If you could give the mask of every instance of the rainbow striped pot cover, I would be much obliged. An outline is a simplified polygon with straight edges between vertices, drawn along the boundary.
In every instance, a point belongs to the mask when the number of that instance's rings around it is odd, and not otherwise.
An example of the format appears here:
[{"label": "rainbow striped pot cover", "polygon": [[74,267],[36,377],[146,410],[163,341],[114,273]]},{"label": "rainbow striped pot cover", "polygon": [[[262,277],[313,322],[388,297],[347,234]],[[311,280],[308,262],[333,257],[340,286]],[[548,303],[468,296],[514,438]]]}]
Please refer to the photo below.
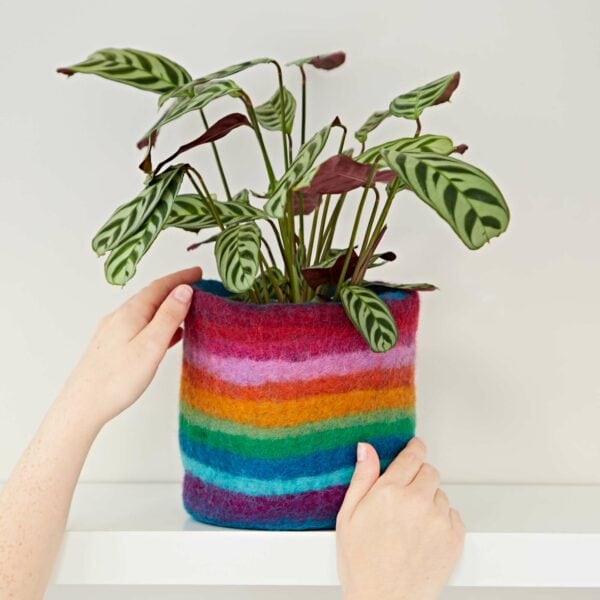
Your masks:
[{"label": "rainbow striped pot cover", "polygon": [[367,441],[375,445],[385,467],[414,434],[415,417],[414,366],[419,300],[416,292],[389,291],[381,294],[398,323],[399,341],[388,353],[373,353],[345,315],[341,304],[255,305],[231,301],[221,282],[207,280],[195,284],[192,305],[185,323],[183,366],[180,393],[180,445],[185,473],[183,497],[186,510],[198,521],[229,527],[287,530],[332,529],[354,467],[356,442]]}]

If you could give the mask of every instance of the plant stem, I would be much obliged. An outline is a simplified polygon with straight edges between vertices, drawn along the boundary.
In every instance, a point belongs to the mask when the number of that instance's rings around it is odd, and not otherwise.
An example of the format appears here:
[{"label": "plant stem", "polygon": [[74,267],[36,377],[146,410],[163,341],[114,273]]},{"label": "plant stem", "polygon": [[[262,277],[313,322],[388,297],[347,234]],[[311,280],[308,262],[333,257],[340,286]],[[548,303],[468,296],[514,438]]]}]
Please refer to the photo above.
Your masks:
[{"label": "plant stem", "polygon": [[360,220],[366,199],[373,179],[377,169],[377,161],[371,168],[359,203],[359,204],[355,218],[348,248],[336,289],[334,300],[339,299],[340,291],[343,283],[344,283],[347,271],[354,249],[354,244],[358,231]]},{"label": "plant stem", "polygon": [[309,244],[308,249],[306,255],[305,265],[310,265],[311,263],[312,253],[316,234],[317,226],[320,210],[320,204],[315,209],[313,215],[309,240]]},{"label": "plant stem", "polygon": [[[213,217],[221,230],[225,229],[217,210],[212,197],[207,187],[206,186],[202,177],[198,171],[189,165],[186,172],[190,181],[200,196],[205,195],[209,208]],[[191,171],[198,179],[201,185],[202,190],[198,186],[194,179],[190,174]]]},{"label": "plant stem", "polygon": [[351,279],[351,284],[359,284],[364,276],[363,263],[365,263],[367,254],[366,251],[380,200],[379,192],[376,187],[372,187],[375,193],[375,199],[368,224],[366,229],[361,247],[357,264],[353,275]]},{"label": "plant stem", "polygon": [[[377,223],[372,233],[365,251],[367,257],[372,250],[373,246],[383,227],[391,206],[393,200],[401,185],[396,178],[392,184],[389,191],[383,208],[377,221]],[[362,255],[362,248],[361,253]]]},{"label": "plant stem", "polygon": [[258,141],[268,175],[270,187],[271,188],[275,187],[276,180],[266,147],[261,133],[252,102],[249,96],[242,91],[242,99],[245,105],[253,128]]},{"label": "plant stem", "polygon": [[417,117],[416,122],[417,127],[415,132],[414,137],[419,137],[419,136],[421,132],[421,123],[420,118]]},{"label": "plant stem", "polygon": [[304,206],[304,196],[302,192],[297,192],[298,196],[299,224],[299,238],[300,244],[302,248],[306,249],[305,242],[305,229]]},{"label": "plant stem", "polygon": [[306,74],[303,65],[300,65],[300,69],[302,80],[302,89],[301,112],[301,145],[305,144],[306,130],[306,114],[307,92],[307,83]]},{"label": "plant stem", "polygon": [[[211,146],[220,175],[224,188],[228,201],[232,199],[230,191],[224,171],[222,163],[215,143],[211,142]],[[209,126],[203,109],[200,109],[200,114],[204,125],[207,130]]]},{"label": "plant stem", "polygon": [[262,241],[264,244],[266,248],[273,267],[277,267],[277,263],[269,243],[263,238],[265,237],[261,237]]},{"label": "plant stem", "polygon": [[347,134],[347,127],[344,125],[340,123],[339,127],[340,126],[343,130],[343,133],[341,139],[338,151],[338,154],[342,154]]},{"label": "plant stem", "polygon": [[[280,303],[285,303],[285,298],[279,284],[268,267],[267,263],[261,251],[260,255],[260,259],[265,266],[265,270],[264,272],[271,283]],[[262,265],[261,270],[262,272]]]},{"label": "plant stem", "polygon": [[291,194],[290,192],[287,204],[288,230],[288,236],[290,255],[290,269],[289,273],[292,299],[294,303],[300,302],[299,279],[296,264],[296,251],[295,228],[295,224],[292,204],[291,201]]},{"label": "plant stem", "polygon": [[319,230],[319,234],[317,247],[315,255],[315,262],[317,263],[320,261],[322,248],[325,241],[324,235],[326,222],[330,204],[331,194],[327,194],[323,207],[323,212],[321,216],[321,222]]},{"label": "plant stem", "polygon": [[259,266],[261,274],[261,280],[263,292],[263,296],[266,304],[270,302],[270,296],[268,288],[265,279],[265,271],[263,266],[264,258],[260,252],[259,262]]},{"label": "plant stem", "polygon": [[285,97],[283,81],[283,75],[281,67],[277,61],[273,61],[277,71],[280,99],[280,109],[281,129],[285,167],[286,172],[289,167],[289,159],[285,126],[285,107],[284,105]]},{"label": "plant stem", "polygon": [[325,233],[323,246],[319,256],[320,261],[326,253],[330,250],[338,220],[347,193],[343,193],[338,199],[326,228]]}]

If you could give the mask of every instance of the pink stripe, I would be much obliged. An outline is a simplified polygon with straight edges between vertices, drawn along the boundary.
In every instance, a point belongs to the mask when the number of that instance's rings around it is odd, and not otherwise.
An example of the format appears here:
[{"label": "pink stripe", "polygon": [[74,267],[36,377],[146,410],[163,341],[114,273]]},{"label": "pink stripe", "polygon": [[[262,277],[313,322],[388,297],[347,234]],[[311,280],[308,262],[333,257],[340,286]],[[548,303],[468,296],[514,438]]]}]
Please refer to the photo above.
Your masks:
[{"label": "pink stripe", "polygon": [[303,381],[333,375],[342,376],[377,368],[390,369],[412,364],[415,358],[415,344],[408,346],[397,345],[387,353],[375,353],[370,350],[338,354],[330,354],[299,361],[289,361],[281,359],[271,360],[258,360],[220,356],[192,346],[186,348],[185,357],[193,366],[204,369],[214,376],[227,382],[239,385],[259,385],[269,382]]}]

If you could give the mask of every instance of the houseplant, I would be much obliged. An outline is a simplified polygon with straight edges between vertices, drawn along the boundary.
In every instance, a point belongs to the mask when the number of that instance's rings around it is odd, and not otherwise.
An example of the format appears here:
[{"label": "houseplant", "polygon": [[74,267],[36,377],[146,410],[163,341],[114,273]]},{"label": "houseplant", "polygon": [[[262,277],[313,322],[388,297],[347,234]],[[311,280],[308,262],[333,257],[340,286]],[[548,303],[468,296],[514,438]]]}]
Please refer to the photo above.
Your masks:
[{"label": "houseplant", "polygon": [[[346,146],[347,126],[335,116],[311,137],[307,136],[307,68],[334,69],[346,60],[343,52],[300,59],[288,65],[300,72],[301,90],[299,126],[296,98],[284,83],[282,66],[271,58],[258,58],[195,79],[181,66],[159,55],[128,49],[105,49],[70,67],[58,69],[62,74],[90,73],[158,94],[162,113],[137,144],[144,154],[139,166],[146,176],[142,190],[134,199],[118,208],[93,238],[92,247],[98,255],[108,254],[104,268],[107,281],[122,286],[134,276],[139,261],[165,227],[196,233],[210,229],[212,234],[189,248],[213,242],[220,281],[199,281],[185,326],[180,425],[180,441],[185,470],[184,503],[190,514],[201,521],[230,526],[285,529],[331,528],[352,471],[356,441],[369,440],[378,448],[384,467],[414,434],[414,347],[419,305],[418,292],[436,288],[427,284],[393,284],[367,280],[367,271],[395,258],[394,252],[380,250],[390,208],[399,191],[409,191],[438,212],[468,248],[477,249],[506,230],[510,213],[501,192],[487,174],[456,157],[467,149],[442,135],[422,134],[421,115],[425,109],[447,102],[461,81],[457,72],[395,97],[386,109],[373,113],[353,135],[362,147],[356,153]],[[266,174],[265,190],[232,192],[216,142],[242,126],[252,129]],[[193,112],[199,114],[204,131],[159,161],[154,160],[160,130],[171,122]],[[270,65],[277,76],[273,96],[258,106],[230,77],[257,65]],[[222,194],[218,197],[198,169],[181,158],[189,149],[209,144],[221,179]],[[416,130],[381,144],[368,145],[369,134],[383,123],[399,119],[414,123]],[[244,112],[227,114],[209,125],[205,107],[226,95],[239,100]],[[333,246],[337,225],[343,209],[354,212],[353,229],[341,248]],[[266,133],[280,137],[283,171],[276,174]]]}]

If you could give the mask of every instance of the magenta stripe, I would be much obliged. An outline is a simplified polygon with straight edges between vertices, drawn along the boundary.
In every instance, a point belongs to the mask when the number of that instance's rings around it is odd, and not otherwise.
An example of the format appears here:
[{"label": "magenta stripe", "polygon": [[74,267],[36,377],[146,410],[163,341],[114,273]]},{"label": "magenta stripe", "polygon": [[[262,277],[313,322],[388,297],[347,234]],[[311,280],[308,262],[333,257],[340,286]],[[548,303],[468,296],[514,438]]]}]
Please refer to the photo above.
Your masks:
[{"label": "magenta stripe", "polygon": [[331,376],[343,376],[373,369],[390,369],[412,364],[415,358],[415,344],[408,346],[397,345],[388,352],[379,354],[366,350],[343,354],[329,354],[300,361],[291,361],[282,359],[257,361],[252,359],[221,356],[193,346],[186,348],[185,358],[194,367],[205,370],[221,380],[238,385],[259,385],[269,382],[306,381],[310,379]]},{"label": "magenta stripe", "polygon": [[294,494],[274,496],[247,496],[240,493],[230,492],[206,483],[186,472],[184,482],[184,500],[186,509],[195,515],[211,522],[232,523],[259,525],[282,520],[294,521],[300,523],[304,521],[328,521],[337,513],[345,495],[346,486],[335,486],[316,491]]}]

